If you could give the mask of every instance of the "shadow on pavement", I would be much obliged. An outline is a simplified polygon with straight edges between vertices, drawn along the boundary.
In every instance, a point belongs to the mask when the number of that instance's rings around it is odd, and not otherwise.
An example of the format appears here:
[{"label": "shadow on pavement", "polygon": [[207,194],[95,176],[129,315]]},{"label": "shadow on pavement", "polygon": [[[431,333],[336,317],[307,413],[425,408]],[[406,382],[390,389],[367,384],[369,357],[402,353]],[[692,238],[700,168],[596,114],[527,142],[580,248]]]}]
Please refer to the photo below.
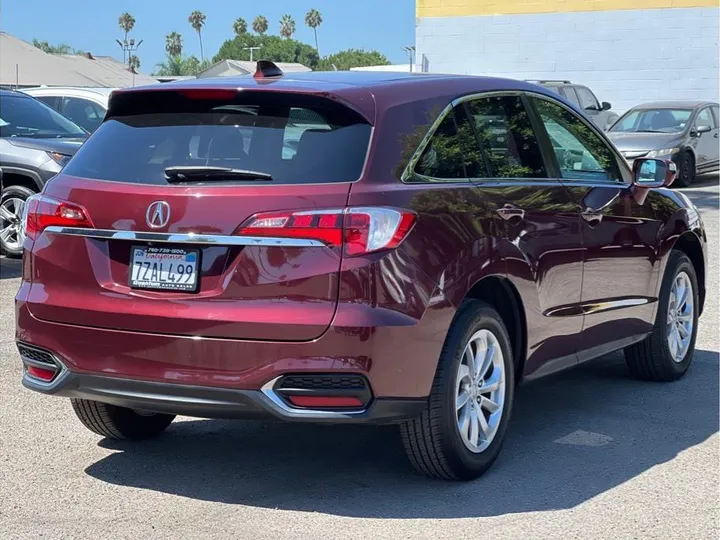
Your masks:
[{"label": "shadow on pavement", "polygon": [[[100,445],[117,451],[86,468],[88,474],[103,481],[209,501],[357,517],[384,518],[462,518],[572,508],[673,458],[683,451],[706,440],[718,430],[718,353],[698,350],[693,367],[682,381],[670,384],[646,383],[630,379],[619,353],[520,388],[504,452],[489,473],[477,481],[465,484],[430,480],[414,474],[408,466],[395,427],[335,426],[198,420],[174,423],[165,435],[151,442],[129,444],[105,440]],[[554,442],[571,434],[566,440],[574,445]]]},{"label": "shadow on pavement", "polygon": [[9,259],[5,257],[0,257],[0,279],[11,279],[20,277],[22,272],[22,261],[19,259]]}]

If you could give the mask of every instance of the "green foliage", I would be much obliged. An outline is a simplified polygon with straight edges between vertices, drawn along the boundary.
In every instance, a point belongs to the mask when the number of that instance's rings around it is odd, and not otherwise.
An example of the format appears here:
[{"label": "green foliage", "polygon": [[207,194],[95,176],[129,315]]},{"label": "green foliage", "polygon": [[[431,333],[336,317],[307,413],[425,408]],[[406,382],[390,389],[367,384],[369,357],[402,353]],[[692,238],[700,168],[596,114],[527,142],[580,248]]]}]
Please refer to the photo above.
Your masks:
[{"label": "green foliage", "polygon": [[42,50],[47,53],[54,54],[73,54],[74,50],[69,45],[65,44],[52,45],[45,41],[41,41],[37,39],[33,39],[32,44],[36,47]]},{"label": "green foliage", "polygon": [[268,31],[269,24],[268,20],[265,16],[259,15],[253,20],[252,25],[253,29],[256,33],[261,35]]},{"label": "green foliage", "polygon": [[347,49],[336,53],[322,59],[318,65],[318,70],[329,71],[334,69],[333,64],[339,70],[348,70],[353,67],[359,67],[379,65],[387,65],[391,63],[384,55],[377,51],[368,51],[356,49]]},{"label": "green foliage", "polygon": [[289,39],[293,36],[296,30],[296,24],[294,20],[291,15],[286,14],[281,17],[280,26],[280,33],[283,38]]},{"label": "green foliage", "polygon": [[125,34],[126,39],[130,31],[134,28],[136,21],[134,17],[128,12],[124,12],[119,16],[118,21],[119,26]]},{"label": "green foliage", "polygon": [[132,70],[136,72],[140,69],[141,63],[139,58],[135,55],[131,55],[129,59],[129,65]]},{"label": "green foliage", "polygon": [[208,61],[201,61],[196,57],[192,55],[187,57],[177,56],[168,56],[166,61],[157,64],[154,75],[161,76],[192,76],[208,68],[210,64]]},{"label": "green foliage", "polygon": [[236,35],[240,36],[247,33],[248,27],[246,20],[242,18],[239,18],[234,21],[233,26],[233,30]]},{"label": "green foliage", "polygon": [[316,50],[311,46],[292,39],[283,39],[277,36],[255,35],[246,34],[240,37],[225,41],[213,59],[213,63],[228,59],[250,61],[250,50],[243,50],[244,47],[261,47],[260,51],[255,51],[254,58],[267,59],[276,62],[297,62],[314,69],[318,66],[319,58]]},{"label": "green foliage", "polygon": [[182,36],[178,32],[174,31],[166,35],[166,42],[165,49],[167,54],[172,57],[182,56],[183,45],[182,40]]},{"label": "green foliage", "polygon": [[188,19],[188,21],[196,32],[200,33],[202,29],[205,25],[206,19],[206,15],[199,11],[195,9],[191,14]]},{"label": "green foliage", "polygon": [[317,30],[323,21],[321,13],[315,9],[311,9],[306,13],[305,17],[305,21],[306,25],[312,29],[314,33],[315,44],[316,50],[320,51],[319,48]]}]

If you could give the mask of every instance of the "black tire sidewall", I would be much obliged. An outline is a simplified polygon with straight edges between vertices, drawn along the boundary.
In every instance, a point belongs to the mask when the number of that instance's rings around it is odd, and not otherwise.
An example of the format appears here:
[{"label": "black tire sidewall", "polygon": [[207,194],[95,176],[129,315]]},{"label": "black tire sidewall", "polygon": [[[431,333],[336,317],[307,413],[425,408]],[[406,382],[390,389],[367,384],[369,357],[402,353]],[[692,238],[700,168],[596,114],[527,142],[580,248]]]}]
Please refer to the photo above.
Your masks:
[{"label": "black tire sidewall", "polygon": [[[441,428],[445,449],[444,453],[450,466],[458,477],[465,478],[477,476],[486,470],[496,459],[501,449],[511,414],[514,395],[514,364],[509,336],[500,316],[488,305],[478,301],[473,301],[467,305],[455,322],[444,351],[446,356],[442,361],[448,363],[448,369],[444,370],[441,383],[442,393],[442,417]],[[504,409],[498,430],[490,446],[481,453],[473,453],[465,445],[457,428],[456,409],[456,377],[465,347],[471,336],[482,328],[491,331],[499,341],[504,358],[506,383]]]},{"label": "black tire sidewall", "polygon": [[[19,185],[11,185],[6,187],[5,187],[0,195],[0,204],[10,197],[19,198],[24,200],[37,193],[29,188]],[[23,251],[22,245],[18,250],[8,248],[1,240],[0,242],[0,252],[9,257],[17,258],[21,256]]]},{"label": "black tire sidewall", "polygon": [[[693,266],[690,260],[684,253],[677,251],[672,251],[663,281],[655,328],[656,337],[659,341],[663,365],[678,377],[682,375],[688,368],[693,356],[698,328],[698,317],[699,301],[697,277]],[[674,280],[680,272],[685,272],[689,277],[692,285],[693,301],[693,329],[689,348],[682,362],[674,362],[667,341],[668,334],[667,329],[667,320],[670,294]]]},{"label": "black tire sidewall", "polygon": [[[683,152],[677,160],[677,165],[678,171],[675,183],[678,187],[688,187],[694,179],[695,175],[695,165],[693,156],[687,152]],[[686,170],[687,174],[683,174]]]}]

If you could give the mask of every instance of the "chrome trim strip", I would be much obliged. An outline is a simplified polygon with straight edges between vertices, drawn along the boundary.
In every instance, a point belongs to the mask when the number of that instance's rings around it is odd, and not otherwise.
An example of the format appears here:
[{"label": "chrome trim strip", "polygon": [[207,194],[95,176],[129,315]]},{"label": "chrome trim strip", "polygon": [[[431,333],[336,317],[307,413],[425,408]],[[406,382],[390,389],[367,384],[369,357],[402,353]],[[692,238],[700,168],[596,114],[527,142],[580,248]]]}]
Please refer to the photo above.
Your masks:
[{"label": "chrome trim strip", "polygon": [[226,246],[253,246],[276,247],[326,247],[323,243],[317,240],[268,237],[238,236],[190,233],[163,233],[136,231],[96,229],[51,226],[46,228],[45,232],[54,234],[98,239],[183,244]]},{"label": "chrome trim strip", "polygon": [[549,310],[542,314],[547,317],[555,317],[593,314],[611,310],[648,304],[656,300],[648,298],[626,298],[624,299],[610,301],[592,302],[580,304],[575,304],[568,306],[564,306]]},{"label": "chrome trim strip", "polygon": [[274,390],[274,386],[278,380],[282,378],[282,375],[273,379],[264,385],[261,389],[262,394],[269,400],[268,405],[283,416],[295,418],[315,418],[330,419],[335,418],[337,419],[350,417],[366,413],[367,408],[361,410],[344,412],[338,412],[318,410],[293,408],[287,405],[278,395]]}]

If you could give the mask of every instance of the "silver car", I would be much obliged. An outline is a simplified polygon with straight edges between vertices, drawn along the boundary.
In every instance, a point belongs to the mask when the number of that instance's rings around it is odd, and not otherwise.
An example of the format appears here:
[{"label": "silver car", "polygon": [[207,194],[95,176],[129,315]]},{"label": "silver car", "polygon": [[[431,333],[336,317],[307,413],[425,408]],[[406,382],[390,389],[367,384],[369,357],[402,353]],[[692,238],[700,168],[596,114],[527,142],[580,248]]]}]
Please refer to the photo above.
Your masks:
[{"label": "silver car", "polygon": [[694,102],[677,101],[650,103],[636,106],[624,114],[608,131],[608,135],[626,159],[632,164],[633,160],[639,158],[661,158],[670,159],[676,163],[679,172],[673,186],[685,187],[691,184],[697,174],[716,170],[720,164],[719,140],[720,134],[720,106],[714,102],[698,101]]}]

